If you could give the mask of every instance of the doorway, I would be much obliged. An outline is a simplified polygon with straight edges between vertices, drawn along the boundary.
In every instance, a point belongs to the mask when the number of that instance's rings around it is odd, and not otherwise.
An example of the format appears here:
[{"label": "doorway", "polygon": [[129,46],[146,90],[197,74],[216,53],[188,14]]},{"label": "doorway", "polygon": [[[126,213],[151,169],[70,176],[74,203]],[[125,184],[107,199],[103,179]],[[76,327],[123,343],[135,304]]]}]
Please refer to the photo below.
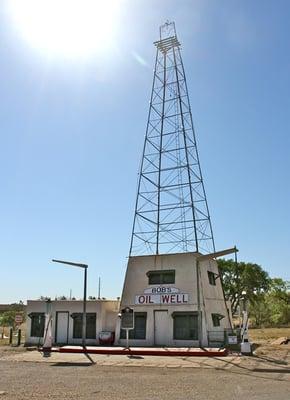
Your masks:
[{"label": "doorway", "polygon": [[67,344],[68,342],[68,337],[69,317],[69,312],[67,311],[61,312],[56,312],[56,343],[59,344]]},{"label": "doorway", "polygon": [[154,339],[155,345],[162,346],[167,346],[169,343],[169,325],[168,314],[168,310],[155,310],[154,313]]}]

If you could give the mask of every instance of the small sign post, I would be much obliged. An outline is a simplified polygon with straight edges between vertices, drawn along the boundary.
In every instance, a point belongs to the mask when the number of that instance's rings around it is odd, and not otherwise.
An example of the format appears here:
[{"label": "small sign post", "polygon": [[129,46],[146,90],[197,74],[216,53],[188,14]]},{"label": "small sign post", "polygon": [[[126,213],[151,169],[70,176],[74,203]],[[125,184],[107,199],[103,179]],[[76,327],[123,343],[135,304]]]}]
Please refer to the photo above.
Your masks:
[{"label": "small sign post", "polygon": [[228,344],[237,344],[238,342],[238,340],[237,335],[228,335]]},{"label": "small sign post", "polygon": [[23,315],[21,314],[16,314],[15,317],[14,321],[16,322],[14,323],[18,325],[22,324],[23,320]]},{"label": "small sign post", "polygon": [[124,329],[126,332],[126,348],[129,348],[129,330],[133,330],[134,328],[134,310],[129,307],[125,307],[125,308],[121,310],[121,329]]}]

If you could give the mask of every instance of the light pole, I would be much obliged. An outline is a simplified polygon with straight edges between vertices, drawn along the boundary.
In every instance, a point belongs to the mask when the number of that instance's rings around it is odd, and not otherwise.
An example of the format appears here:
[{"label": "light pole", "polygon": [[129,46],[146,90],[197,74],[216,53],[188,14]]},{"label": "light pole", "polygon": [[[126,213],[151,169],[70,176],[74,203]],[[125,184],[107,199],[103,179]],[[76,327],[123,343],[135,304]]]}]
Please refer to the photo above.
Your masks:
[{"label": "light pole", "polygon": [[87,270],[88,266],[87,264],[79,263],[72,262],[54,259],[51,261],[55,262],[82,268],[84,269],[84,286],[83,305],[83,309],[82,328],[82,345],[85,349],[86,343],[86,307],[87,287]]}]

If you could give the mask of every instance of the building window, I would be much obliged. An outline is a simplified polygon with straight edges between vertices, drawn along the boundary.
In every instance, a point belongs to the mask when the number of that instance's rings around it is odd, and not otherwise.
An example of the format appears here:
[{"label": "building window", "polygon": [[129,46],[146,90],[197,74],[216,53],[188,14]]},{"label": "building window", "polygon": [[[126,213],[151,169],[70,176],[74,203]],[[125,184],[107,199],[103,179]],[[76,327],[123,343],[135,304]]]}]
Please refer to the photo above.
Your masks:
[{"label": "building window", "polygon": [[212,316],[212,320],[214,328],[215,327],[219,327],[220,326],[220,322],[222,318],[223,320],[224,316],[220,314],[211,314]]},{"label": "building window", "polygon": [[210,286],[211,285],[216,285],[216,276],[218,276],[214,273],[210,271],[208,271],[208,277]]},{"label": "building window", "polygon": [[86,315],[86,338],[91,339],[96,339],[96,314],[94,313],[90,313]]},{"label": "building window", "polygon": [[[129,339],[146,339],[146,328],[147,314],[145,311],[144,313],[140,312],[135,312],[134,315],[134,329],[130,330],[129,331]],[[120,339],[126,339],[126,330],[122,329],[121,330],[120,335]]]},{"label": "building window", "polygon": [[29,316],[31,319],[31,332],[30,336],[33,337],[43,337],[44,335],[45,318],[45,314],[43,313],[33,313],[29,314]]},{"label": "building window", "polygon": [[174,321],[173,338],[176,340],[198,340],[198,314],[193,312],[189,313],[185,312],[174,312],[172,316],[173,316]]},{"label": "building window", "polygon": [[158,284],[174,284],[175,282],[175,270],[159,270],[157,271],[151,271],[147,272],[147,274],[149,282],[147,282],[151,285]]},{"label": "building window", "polygon": [[[89,339],[96,339],[96,313],[86,313],[86,338]],[[81,339],[82,337],[82,326],[83,314],[81,313],[74,313],[70,315],[73,319],[73,338],[76,339]]]}]

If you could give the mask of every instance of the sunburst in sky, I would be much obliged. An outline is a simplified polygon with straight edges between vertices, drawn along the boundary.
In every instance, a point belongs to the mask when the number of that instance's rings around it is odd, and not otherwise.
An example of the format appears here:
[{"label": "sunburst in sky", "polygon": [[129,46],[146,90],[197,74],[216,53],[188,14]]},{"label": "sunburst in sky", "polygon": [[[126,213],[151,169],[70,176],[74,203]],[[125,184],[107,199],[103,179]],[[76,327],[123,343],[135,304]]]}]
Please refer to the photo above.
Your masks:
[{"label": "sunburst in sky", "polygon": [[42,51],[45,55],[52,56],[59,56],[75,58],[80,57],[86,57],[110,49],[114,40],[116,30],[117,18],[120,7],[120,1],[114,0],[14,0],[8,2],[8,11],[14,26],[24,40],[26,40],[32,47]]}]

